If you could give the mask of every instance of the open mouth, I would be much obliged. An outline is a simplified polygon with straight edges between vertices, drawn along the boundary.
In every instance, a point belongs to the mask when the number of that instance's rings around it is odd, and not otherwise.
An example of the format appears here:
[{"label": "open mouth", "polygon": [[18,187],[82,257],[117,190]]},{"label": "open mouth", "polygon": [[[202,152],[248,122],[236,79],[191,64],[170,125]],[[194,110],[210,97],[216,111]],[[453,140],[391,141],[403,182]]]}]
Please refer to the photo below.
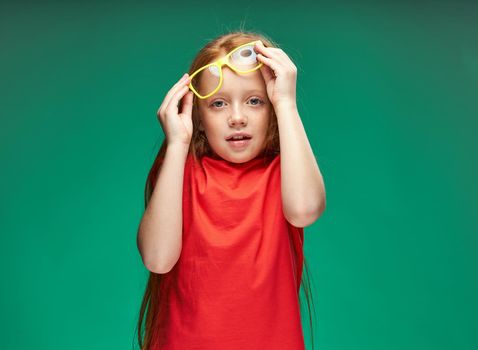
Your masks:
[{"label": "open mouth", "polygon": [[247,136],[243,136],[245,137],[237,138],[230,138],[226,140],[231,146],[232,148],[236,149],[240,149],[244,148],[250,143],[251,137]]},{"label": "open mouth", "polygon": [[227,141],[239,141],[248,140],[252,138],[248,136],[241,136],[239,137],[232,137],[227,139]]}]

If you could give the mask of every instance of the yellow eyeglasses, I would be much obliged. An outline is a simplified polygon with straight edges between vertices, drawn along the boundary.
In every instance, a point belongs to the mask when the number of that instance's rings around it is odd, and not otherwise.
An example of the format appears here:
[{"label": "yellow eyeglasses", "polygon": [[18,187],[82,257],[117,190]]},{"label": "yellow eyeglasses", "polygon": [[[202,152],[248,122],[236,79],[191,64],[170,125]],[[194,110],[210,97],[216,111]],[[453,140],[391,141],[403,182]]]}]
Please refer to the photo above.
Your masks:
[{"label": "yellow eyeglasses", "polygon": [[[226,65],[239,74],[245,74],[259,69],[264,63],[257,61],[257,56],[254,50],[254,46],[257,41],[253,41],[239,46],[230,52],[225,56],[212,63],[206,65],[200,68],[190,75],[190,82],[189,87],[195,94],[198,98],[203,99],[207,98],[217,92],[221,87],[223,79],[222,66]],[[197,74],[202,73],[201,75]]]}]

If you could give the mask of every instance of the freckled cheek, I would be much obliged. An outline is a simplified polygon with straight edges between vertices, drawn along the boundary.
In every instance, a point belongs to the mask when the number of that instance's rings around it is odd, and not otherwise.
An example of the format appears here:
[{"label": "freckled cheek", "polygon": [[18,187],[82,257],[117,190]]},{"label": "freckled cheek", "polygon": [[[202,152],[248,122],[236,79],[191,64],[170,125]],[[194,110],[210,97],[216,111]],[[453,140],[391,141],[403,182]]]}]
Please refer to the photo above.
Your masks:
[{"label": "freckled cheek", "polygon": [[215,125],[215,124],[209,126],[209,138],[213,139],[213,141],[211,142],[217,143],[221,143],[226,140],[225,139],[225,133],[227,133],[227,130],[224,125]]}]

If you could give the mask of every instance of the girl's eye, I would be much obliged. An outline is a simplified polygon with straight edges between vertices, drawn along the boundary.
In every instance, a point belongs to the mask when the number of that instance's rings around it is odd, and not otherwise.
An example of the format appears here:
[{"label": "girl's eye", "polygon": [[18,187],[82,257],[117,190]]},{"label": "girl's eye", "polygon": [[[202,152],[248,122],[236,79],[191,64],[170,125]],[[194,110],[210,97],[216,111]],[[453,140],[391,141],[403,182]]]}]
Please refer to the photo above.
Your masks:
[{"label": "girl's eye", "polygon": [[254,105],[263,104],[264,102],[259,98],[251,98],[250,101],[258,101],[257,104],[255,103],[252,104]]},{"label": "girl's eye", "polygon": [[217,103],[219,102],[220,103],[224,101],[214,101],[211,105],[211,106],[216,107],[221,107],[216,104]]},{"label": "girl's eye", "polygon": [[[253,101],[252,104],[253,105],[259,105],[264,103],[264,101],[259,98],[254,97],[249,100],[249,101]],[[222,105],[217,105],[217,103],[223,103],[223,101],[221,100],[216,100],[218,101],[214,101],[210,106],[218,108],[222,107],[220,106]]]}]

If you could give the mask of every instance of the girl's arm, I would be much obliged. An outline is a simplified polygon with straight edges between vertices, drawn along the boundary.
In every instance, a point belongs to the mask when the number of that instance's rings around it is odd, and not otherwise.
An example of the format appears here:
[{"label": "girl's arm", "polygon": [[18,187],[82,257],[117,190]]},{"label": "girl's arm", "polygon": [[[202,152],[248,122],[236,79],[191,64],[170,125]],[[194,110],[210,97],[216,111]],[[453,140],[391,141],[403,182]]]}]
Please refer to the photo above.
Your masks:
[{"label": "girl's arm", "polygon": [[280,136],[281,162],[281,187],[284,215],[291,224],[297,227],[305,227],[310,225],[318,219],[324,210],[326,202],[325,195],[325,188],[323,178],[309,142],[299,114],[296,105],[292,103],[285,103],[275,106]]},{"label": "girl's arm", "polygon": [[150,271],[161,274],[170,271],[176,263],[180,256],[182,245],[182,204],[184,169],[188,152],[188,148],[179,143],[168,145],[163,163],[161,167],[157,181],[150,200],[141,220],[138,231],[137,240],[137,244],[144,264]]},{"label": "girl's arm", "polygon": [[284,216],[291,224],[297,227],[303,227],[308,226],[318,219],[325,208],[325,189],[323,179],[309,142],[296,106],[296,90],[297,68],[293,62],[281,48],[265,47],[260,40],[255,45],[258,60],[265,64],[259,67],[265,81],[269,99],[273,105],[277,117],[280,137],[281,169],[281,188]]}]

